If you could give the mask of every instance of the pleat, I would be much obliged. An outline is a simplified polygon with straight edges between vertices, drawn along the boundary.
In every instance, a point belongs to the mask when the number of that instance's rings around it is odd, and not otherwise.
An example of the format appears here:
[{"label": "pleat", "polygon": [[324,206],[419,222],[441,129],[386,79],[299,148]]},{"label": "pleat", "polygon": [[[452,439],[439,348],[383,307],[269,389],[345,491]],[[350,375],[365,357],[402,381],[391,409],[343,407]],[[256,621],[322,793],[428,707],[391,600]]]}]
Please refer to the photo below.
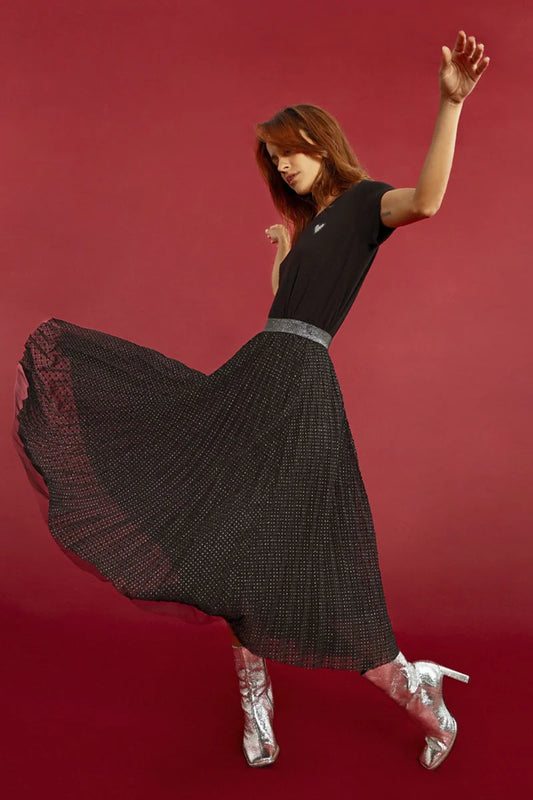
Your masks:
[{"label": "pleat", "polygon": [[29,335],[20,363],[28,395],[17,403],[15,432],[26,462],[45,486],[49,497],[48,524],[52,536],[64,550],[146,610],[170,609],[188,621],[203,622],[223,617],[246,647],[262,656],[300,667],[366,670],[393,659],[398,651],[384,597],[373,521],[338,380],[328,351],[322,344],[294,333],[263,330],[253,336],[210,375],[151,349],[105,333],[51,317]]}]

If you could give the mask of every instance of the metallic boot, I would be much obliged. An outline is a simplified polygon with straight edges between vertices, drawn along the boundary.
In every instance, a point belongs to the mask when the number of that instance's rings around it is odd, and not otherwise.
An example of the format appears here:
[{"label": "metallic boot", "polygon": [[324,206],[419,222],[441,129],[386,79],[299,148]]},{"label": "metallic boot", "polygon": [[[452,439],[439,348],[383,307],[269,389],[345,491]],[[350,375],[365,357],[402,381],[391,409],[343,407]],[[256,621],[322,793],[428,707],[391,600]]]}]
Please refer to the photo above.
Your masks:
[{"label": "metallic boot", "polygon": [[419,757],[419,763],[427,769],[436,769],[451,752],[457,733],[457,723],[445,705],[442,694],[443,675],[468,683],[469,679],[468,675],[450,669],[431,661],[422,661],[408,662],[401,651],[394,660],[388,663],[367,671],[362,675],[384,691],[410,714],[421,726],[425,734],[426,745]]},{"label": "metallic boot", "polygon": [[278,757],[279,749],[272,727],[272,721],[274,714],[274,706],[271,682],[263,657],[254,654],[243,646],[232,645],[232,649],[239,682],[239,687],[241,698],[241,705],[244,712],[244,732],[242,746],[244,755],[249,766],[255,767],[273,764]]}]

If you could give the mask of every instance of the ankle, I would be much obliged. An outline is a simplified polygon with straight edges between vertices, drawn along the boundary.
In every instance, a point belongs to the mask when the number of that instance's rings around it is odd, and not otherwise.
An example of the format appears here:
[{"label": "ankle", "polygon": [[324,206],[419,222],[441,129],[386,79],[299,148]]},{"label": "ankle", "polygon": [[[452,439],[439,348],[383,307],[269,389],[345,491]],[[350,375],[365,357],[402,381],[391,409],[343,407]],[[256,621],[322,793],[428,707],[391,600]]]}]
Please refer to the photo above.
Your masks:
[{"label": "ankle", "polygon": [[400,705],[406,705],[416,693],[419,685],[419,680],[414,664],[408,662],[402,652],[400,651],[396,657],[391,661],[372,669],[365,671],[364,677],[386,693]]}]

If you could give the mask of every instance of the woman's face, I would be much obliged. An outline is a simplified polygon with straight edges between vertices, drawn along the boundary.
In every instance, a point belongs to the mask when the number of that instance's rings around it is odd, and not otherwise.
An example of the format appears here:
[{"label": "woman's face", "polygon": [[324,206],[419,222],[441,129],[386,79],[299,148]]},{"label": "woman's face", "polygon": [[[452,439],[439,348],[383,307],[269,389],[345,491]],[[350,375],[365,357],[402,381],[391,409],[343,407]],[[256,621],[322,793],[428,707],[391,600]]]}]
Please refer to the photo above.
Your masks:
[{"label": "woman's face", "polygon": [[[282,178],[297,194],[302,195],[309,193],[320,171],[322,164],[322,160],[321,156],[314,157],[301,152],[279,149],[275,144],[267,143],[266,148],[274,164],[280,173]],[[307,141],[312,142],[300,128],[300,133]]]}]

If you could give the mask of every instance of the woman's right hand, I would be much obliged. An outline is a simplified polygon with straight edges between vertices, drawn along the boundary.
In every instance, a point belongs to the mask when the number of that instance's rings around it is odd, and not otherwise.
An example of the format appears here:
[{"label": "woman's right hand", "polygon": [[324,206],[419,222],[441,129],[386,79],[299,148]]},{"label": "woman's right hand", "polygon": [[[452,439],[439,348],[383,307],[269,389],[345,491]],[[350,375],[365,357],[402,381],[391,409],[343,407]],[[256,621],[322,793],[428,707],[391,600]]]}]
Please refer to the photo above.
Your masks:
[{"label": "woman's right hand", "polygon": [[287,227],[281,224],[276,224],[264,230],[266,234],[272,243],[284,246],[288,249],[290,249],[290,235]]}]

